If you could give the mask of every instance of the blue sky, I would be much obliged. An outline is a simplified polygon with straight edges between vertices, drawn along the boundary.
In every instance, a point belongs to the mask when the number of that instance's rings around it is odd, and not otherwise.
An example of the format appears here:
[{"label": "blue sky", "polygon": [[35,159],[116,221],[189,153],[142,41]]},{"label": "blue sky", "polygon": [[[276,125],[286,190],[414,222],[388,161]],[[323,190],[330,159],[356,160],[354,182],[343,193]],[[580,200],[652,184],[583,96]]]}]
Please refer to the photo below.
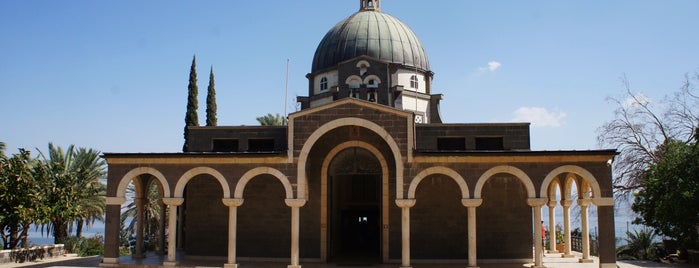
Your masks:
[{"label": "blue sky", "polygon": [[[307,95],[307,78],[314,52],[323,35],[338,22],[358,10],[357,0],[303,1],[36,1],[0,0],[0,141],[6,142],[10,154],[20,147],[46,149],[48,143],[94,148],[106,152],[176,152],[181,150],[189,68],[193,54],[197,56],[200,96],[200,122],[204,122],[204,107],[209,68],[213,65],[216,78],[219,125],[257,125],[255,117],[269,113],[283,113],[286,63],[290,59],[289,111],[293,111],[295,95]],[[680,87],[685,73],[699,71],[698,1],[466,1],[382,0],[383,11],[400,19],[412,28],[425,46],[434,75],[433,92],[445,94],[441,109],[442,117],[447,123],[532,121],[532,148],[538,150],[599,149],[596,142],[597,128],[613,117],[614,106],[605,99],[620,96],[624,89],[620,77],[627,75],[633,89],[657,101]]]}]

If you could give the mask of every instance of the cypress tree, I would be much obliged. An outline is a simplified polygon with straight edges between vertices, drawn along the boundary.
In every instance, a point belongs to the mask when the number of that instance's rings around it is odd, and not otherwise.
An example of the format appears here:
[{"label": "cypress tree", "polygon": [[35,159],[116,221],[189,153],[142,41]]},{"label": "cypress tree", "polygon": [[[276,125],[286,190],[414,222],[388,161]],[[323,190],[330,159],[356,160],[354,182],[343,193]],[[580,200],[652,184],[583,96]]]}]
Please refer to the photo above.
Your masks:
[{"label": "cypress tree", "polygon": [[217,126],[217,111],[216,98],[215,85],[214,78],[213,67],[211,67],[210,72],[208,89],[207,90],[207,97],[206,122],[206,126]]},{"label": "cypress tree", "polygon": [[191,66],[189,79],[188,90],[188,96],[187,109],[185,118],[184,137],[185,141],[183,147],[183,151],[186,152],[188,151],[188,132],[187,127],[192,126],[199,126],[198,119],[197,108],[198,110],[198,102],[197,98],[198,94],[197,78],[196,67],[196,55],[194,55]]}]

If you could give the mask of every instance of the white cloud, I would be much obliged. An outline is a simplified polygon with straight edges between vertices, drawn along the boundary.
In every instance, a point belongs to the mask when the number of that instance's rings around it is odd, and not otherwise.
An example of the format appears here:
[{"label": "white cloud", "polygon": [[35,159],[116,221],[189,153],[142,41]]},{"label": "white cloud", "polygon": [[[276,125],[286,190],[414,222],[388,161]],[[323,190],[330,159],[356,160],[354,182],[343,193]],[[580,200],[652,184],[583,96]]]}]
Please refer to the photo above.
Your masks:
[{"label": "white cloud", "polygon": [[514,117],[512,121],[517,122],[531,122],[532,126],[539,127],[558,127],[563,124],[563,120],[567,115],[563,112],[553,112],[549,111],[545,108],[537,107],[521,107],[514,112]]},{"label": "white cloud", "polygon": [[624,101],[622,105],[627,108],[634,108],[640,104],[645,105],[646,105],[651,102],[650,98],[649,98],[642,93],[638,93],[633,96],[634,97],[629,97],[625,100]]},{"label": "white cloud", "polygon": [[486,67],[480,67],[477,69],[481,72],[485,72],[488,71],[493,72],[503,65],[500,62],[496,61],[489,61]]}]

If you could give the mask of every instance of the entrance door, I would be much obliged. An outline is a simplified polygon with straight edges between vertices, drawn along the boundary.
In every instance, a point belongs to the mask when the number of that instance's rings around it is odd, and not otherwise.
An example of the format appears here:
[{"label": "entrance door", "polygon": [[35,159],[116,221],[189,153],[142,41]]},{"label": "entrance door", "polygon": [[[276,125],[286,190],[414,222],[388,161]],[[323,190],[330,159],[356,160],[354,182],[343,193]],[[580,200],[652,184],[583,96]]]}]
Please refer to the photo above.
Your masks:
[{"label": "entrance door", "polygon": [[378,263],[380,259],[381,229],[380,204],[380,175],[370,174],[336,174],[331,181],[332,186],[331,211],[330,246],[331,260],[338,263],[347,264],[361,264]]}]

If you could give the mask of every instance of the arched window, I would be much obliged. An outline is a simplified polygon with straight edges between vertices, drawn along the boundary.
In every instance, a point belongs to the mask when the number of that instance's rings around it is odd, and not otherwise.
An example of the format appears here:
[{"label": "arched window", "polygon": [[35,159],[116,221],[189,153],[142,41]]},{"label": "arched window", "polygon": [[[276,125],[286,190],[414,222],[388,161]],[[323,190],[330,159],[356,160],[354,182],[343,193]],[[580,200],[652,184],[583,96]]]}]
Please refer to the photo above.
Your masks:
[{"label": "arched window", "polygon": [[327,90],[328,88],[328,79],[326,77],[322,77],[320,81],[320,90],[323,91]]},{"label": "arched window", "polygon": [[414,76],[411,76],[410,81],[410,87],[416,89],[420,88],[419,87],[419,83],[418,79],[416,75],[412,75]]},{"label": "arched window", "polygon": [[368,83],[367,88],[377,88],[378,86],[377,81],[373,79],[369,80]]}]

